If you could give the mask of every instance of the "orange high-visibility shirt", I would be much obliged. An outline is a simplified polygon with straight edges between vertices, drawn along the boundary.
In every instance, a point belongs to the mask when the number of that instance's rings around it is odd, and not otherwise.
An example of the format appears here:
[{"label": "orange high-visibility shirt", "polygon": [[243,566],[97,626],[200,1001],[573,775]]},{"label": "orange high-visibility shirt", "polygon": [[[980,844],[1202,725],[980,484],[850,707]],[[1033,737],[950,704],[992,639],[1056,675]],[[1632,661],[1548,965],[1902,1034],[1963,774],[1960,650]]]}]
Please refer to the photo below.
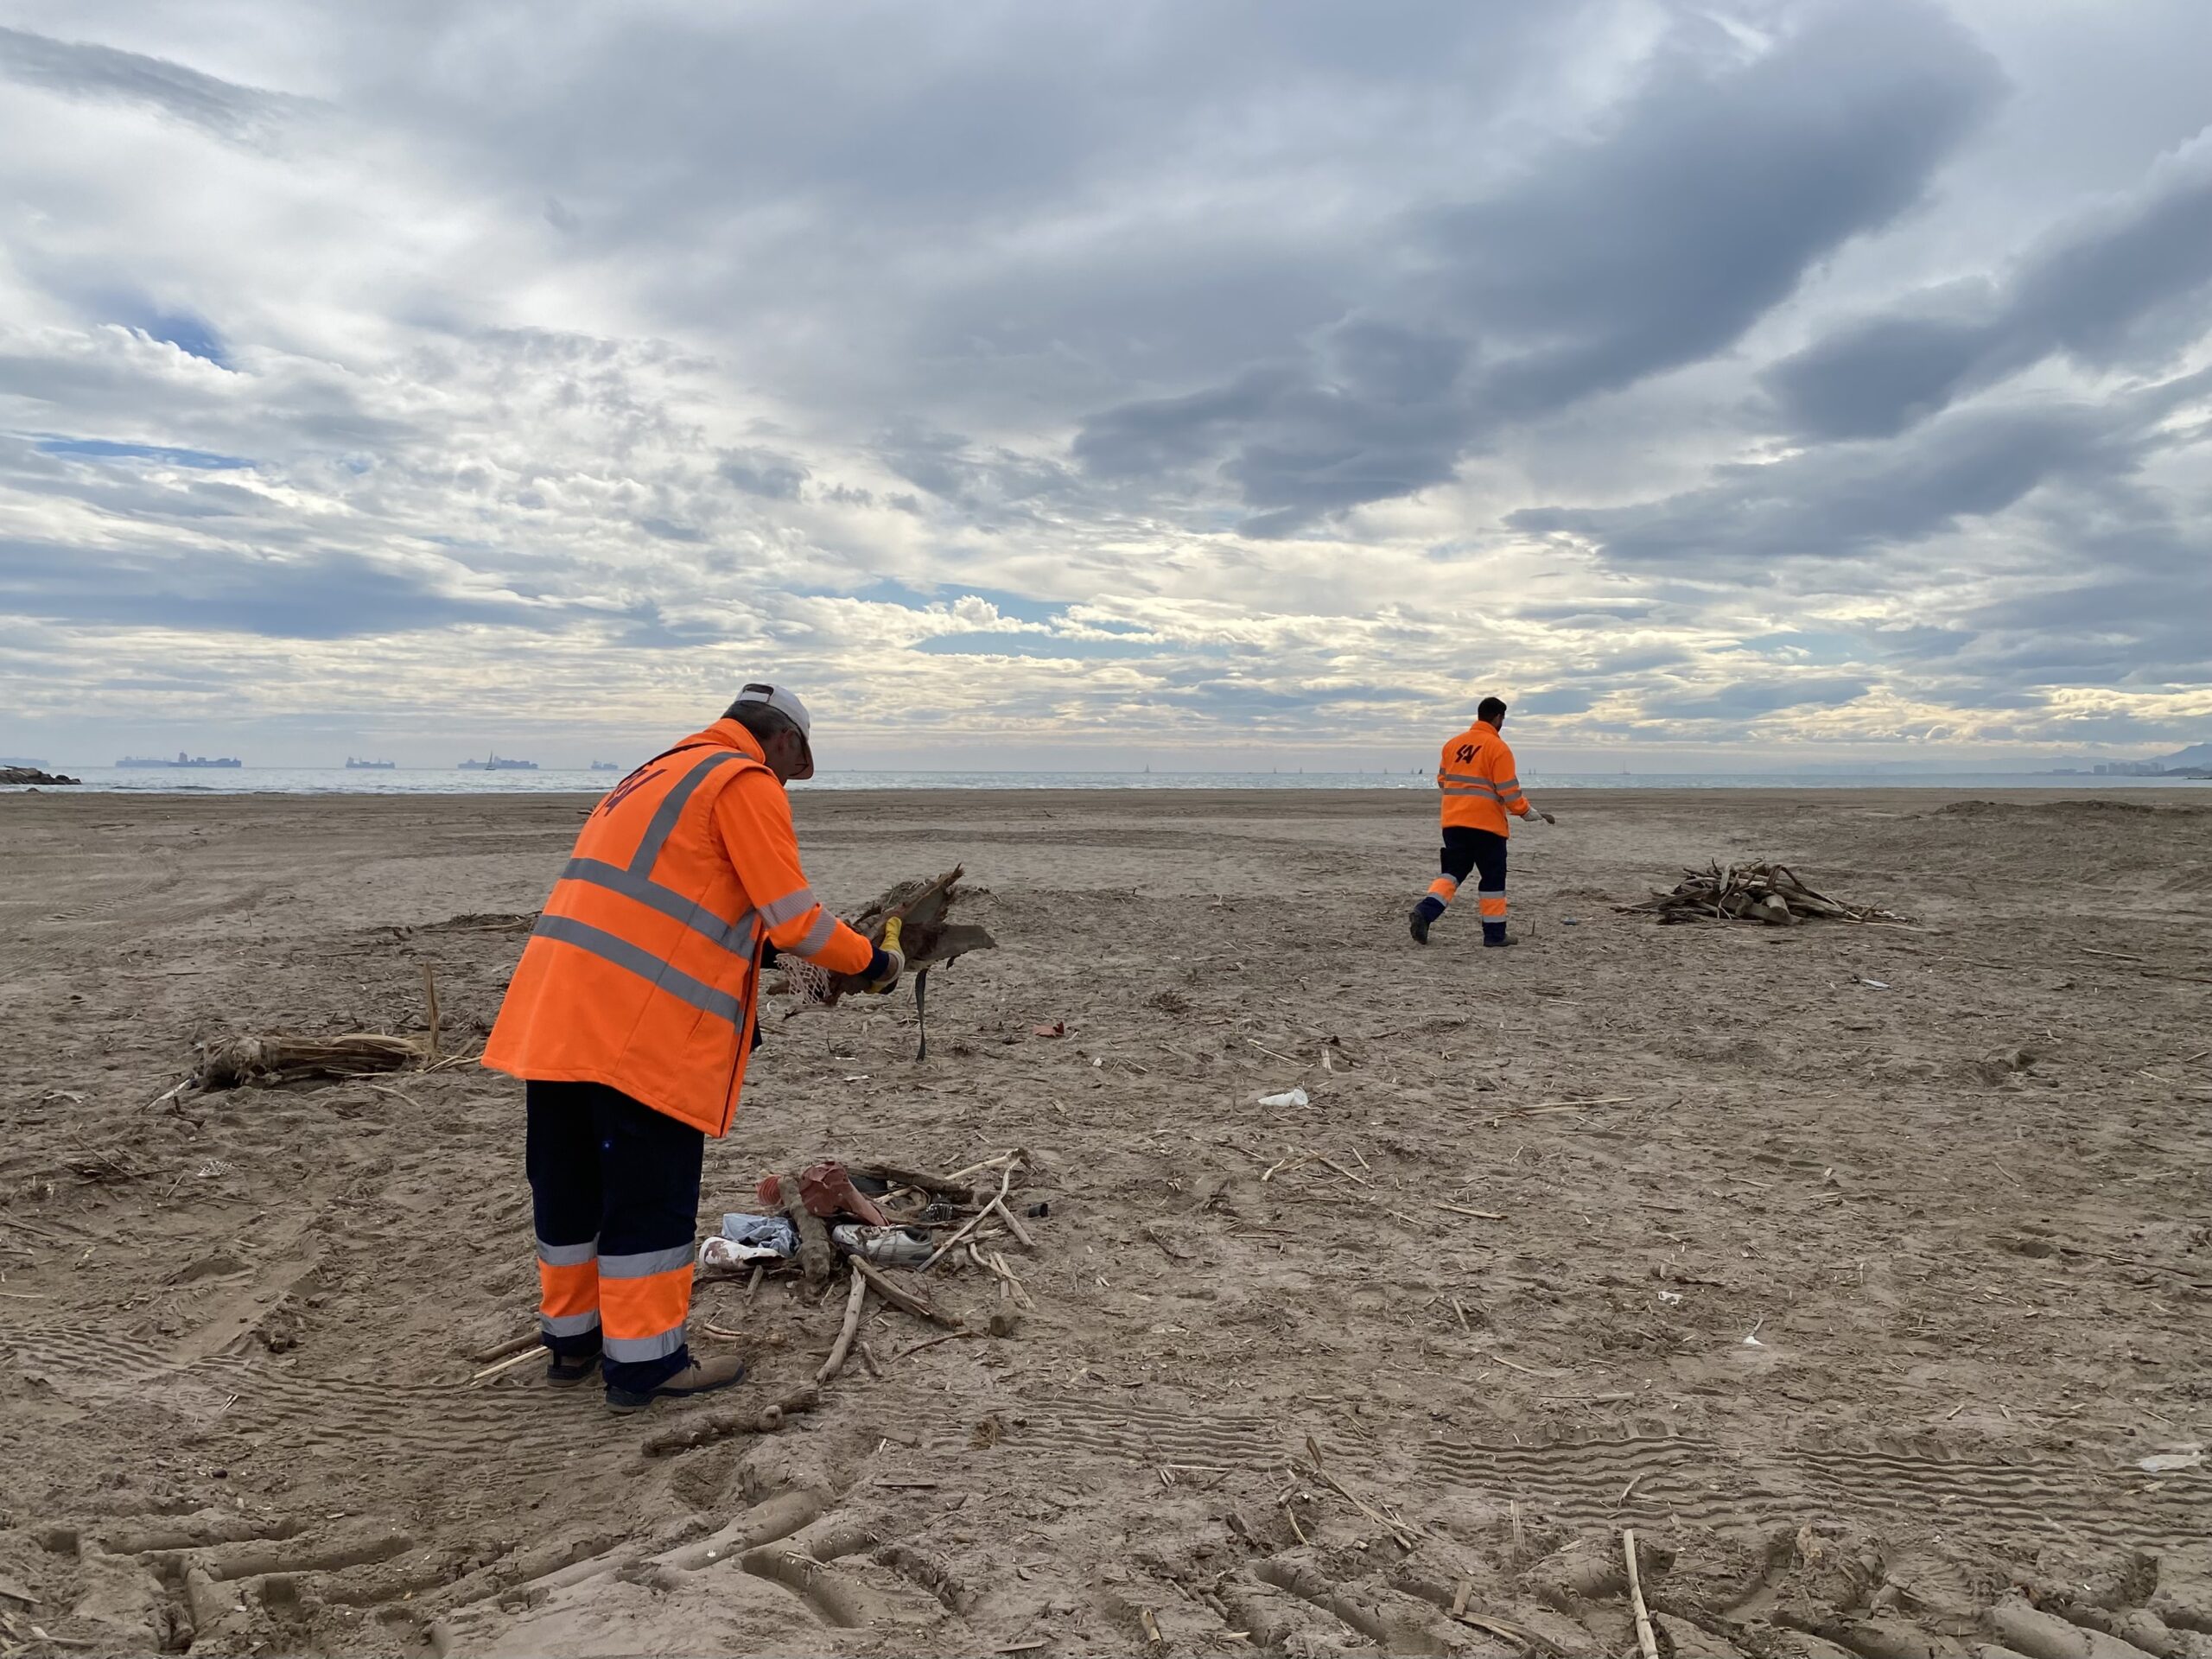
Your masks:
[{"label": "orange high-visibility shirt", "polygon": [[1444,826],[1478,828],[1503,836],[1510,834],[1506,813],[1525,818],[1535,814],[1518,785],[1513,753],[1496,728],[1487,722],[1479,721],[1443,745],[1437,779],[1442,795],[1441,820]]},{"label": "orange high-visibility shirt", "polygon": [[750,732],[725,719],[637,769],[608,792],[587,820],[512,979],[482,1060],[486,1067],[531,1080],[598,1082],[717,1137],[734,1120],[753,1039],[760,961],[768,943],[841,973],[864,971],[874,952],[870,941],[827,912],[807,887],[785,793]]}]

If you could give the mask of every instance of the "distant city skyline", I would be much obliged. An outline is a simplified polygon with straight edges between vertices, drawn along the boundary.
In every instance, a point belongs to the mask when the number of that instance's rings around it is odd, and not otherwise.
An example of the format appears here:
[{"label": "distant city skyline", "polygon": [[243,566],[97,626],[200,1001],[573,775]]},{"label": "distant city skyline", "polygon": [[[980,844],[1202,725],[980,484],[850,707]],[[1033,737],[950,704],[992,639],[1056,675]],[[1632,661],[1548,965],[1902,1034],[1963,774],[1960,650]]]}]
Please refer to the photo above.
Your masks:
[{"label": "distant city skyline", "polygon": [[712,718],[748,678],[787,681],[813,706],[830,766],[1267,769],[1367,754],[1412,767],[1494,690],[1530,764],[1559,771],[1784,770],[1898,763],[2010,772],[2152,759],[2212,735],[2212,6],[2186,0],[2101,9],[2025,0],[1577,0],[1529,8],[1279,0],[933,8],[668,0],[648,9],[0,2],[0,750],[75,766],[175,751],[336,766],[350,753],[442,768],[497,750],[551,766],[633,759]]}]

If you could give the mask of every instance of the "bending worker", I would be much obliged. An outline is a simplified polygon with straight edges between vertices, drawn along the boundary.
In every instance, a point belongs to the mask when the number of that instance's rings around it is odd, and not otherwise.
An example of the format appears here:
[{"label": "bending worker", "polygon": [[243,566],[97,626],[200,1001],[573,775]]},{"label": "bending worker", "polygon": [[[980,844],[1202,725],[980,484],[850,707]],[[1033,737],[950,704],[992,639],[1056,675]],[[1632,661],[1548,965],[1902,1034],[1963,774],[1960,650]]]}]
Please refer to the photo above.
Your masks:
[{"label": "bending worker", "polygon": [[549,1382],[574,1385],[603,1365],[607,1404],[617,1412],[643,1409],[657,1396],[696,1395],[737,1382],[745,1370],[736,1355],[693,1359],[684,1341],[704,1141],[731,1127],[753,1047],[760,974],[782,950],[848,976],[851,988],[888,992],[905,963],[829,913],[806,885],[785,785],[813,775],[808,711],[786,689],[747,684],[721,719],[631,772],[593,810],[526,945],[489,1039],[483,1065],[526,1081],[526,1172],[531,1185]]},{"label": "bending worker", "polygon": [[1503,947],[1516,943],[1507,933],[1506,871],[1509,830],[1507,814],[1555,823],[1553,814],[1534,810],[1518,785],[1513,753],[1499,734],[1508,705],[1491,696],[1480,702],[1475,724],[1444,744],[1437,779],[1442,798],[1441,873],[1411,912],[1410,927],[1414,942],[1426,945],[1431,926],[1442,916],[1471,873],[1479,871],[1478,898],[1484,947]]}]

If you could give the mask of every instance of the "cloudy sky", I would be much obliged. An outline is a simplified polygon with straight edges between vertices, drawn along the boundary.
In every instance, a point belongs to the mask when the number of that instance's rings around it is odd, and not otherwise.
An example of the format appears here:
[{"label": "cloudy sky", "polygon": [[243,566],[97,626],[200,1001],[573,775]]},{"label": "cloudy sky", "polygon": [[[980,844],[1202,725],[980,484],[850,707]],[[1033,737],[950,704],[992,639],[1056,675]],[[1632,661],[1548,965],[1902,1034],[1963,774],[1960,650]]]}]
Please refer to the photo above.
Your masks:
[{"label": "cloudy sky", "polygon": [[1118,0],[1110,3],[486,0],[0,0],[0,751],[86,762],[183,744],[294,765],[372,750],[439,766],[492,745],[554,763],[624,757],[711,716],[747,677],[785,677],[814,703],[829,765],[1417,764],[1494,689],[1524,756],[1562,770],[2147,755],[2212,736],[2212,12],[2202,0],[1718,0],[1372,1]]}]

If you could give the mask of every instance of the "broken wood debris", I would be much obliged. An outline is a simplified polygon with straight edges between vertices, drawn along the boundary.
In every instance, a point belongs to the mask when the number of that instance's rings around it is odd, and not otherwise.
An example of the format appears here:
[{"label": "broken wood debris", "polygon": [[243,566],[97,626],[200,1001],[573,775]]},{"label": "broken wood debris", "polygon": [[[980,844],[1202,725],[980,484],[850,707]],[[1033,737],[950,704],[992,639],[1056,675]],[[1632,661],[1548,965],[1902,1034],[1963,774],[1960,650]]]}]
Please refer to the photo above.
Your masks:
[{"label": "broken wood debris", "polygon": [[1655,914],[1663,924],[1742,921],[1777,926],[1792,925],[1808,919],[1908,927],[1916,925],[1910,918],[1878,906],[1847,904],[1815,892],[1785,864],[1763,861],[1723,867],[1716,861],[1707,871],[1685,870],[1685,879],[1669,892],[1655,892],[1644,901],[1614,907],[1623,913]]}]

